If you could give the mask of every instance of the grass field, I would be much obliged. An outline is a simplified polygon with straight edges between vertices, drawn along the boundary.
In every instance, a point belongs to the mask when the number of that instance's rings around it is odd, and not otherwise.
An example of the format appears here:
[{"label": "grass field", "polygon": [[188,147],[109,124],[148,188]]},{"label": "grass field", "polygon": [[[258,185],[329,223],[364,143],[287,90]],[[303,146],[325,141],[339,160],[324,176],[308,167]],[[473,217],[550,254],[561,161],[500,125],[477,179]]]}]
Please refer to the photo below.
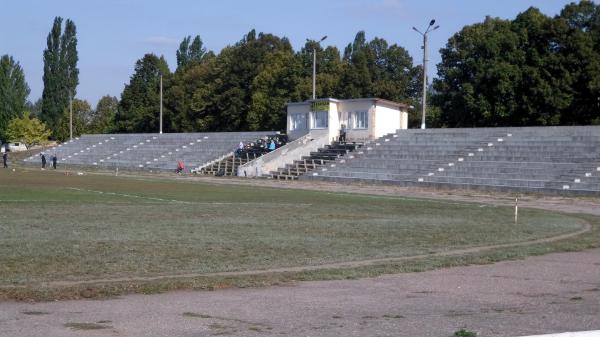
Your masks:
[{"label": "grass field", "polygon": [[[149,179],[95,175],[76,176],[47,171],[0,170],[0,298],[30,298],[39,299],[80,297],[92,288],[92,296],[158,289],[215,287],[219,286],[269,284],[292,279],[349,277],[348,272],[320,271],[307,276],[301,273],[287,274],[282,277],[200,278],[177,281],[177,274],[252,270],[325,264],[336,262],[418,255],[464,248],[533,240],[578,230],[590,219],[531,209],[521,209],[519,224],[513,224],[513,208],[478,204],[391,197],[211,184],[186,180]],[[140,277],[155,275],[174,275],[169,280],[150,282],[120,282],[106,286],[80,286],[46,287],[51,282]],[[350,276],[366,276],[376,274],[378,269],[361,267]],[[403,267],[387,265],[381,272],[403,271]]]}]

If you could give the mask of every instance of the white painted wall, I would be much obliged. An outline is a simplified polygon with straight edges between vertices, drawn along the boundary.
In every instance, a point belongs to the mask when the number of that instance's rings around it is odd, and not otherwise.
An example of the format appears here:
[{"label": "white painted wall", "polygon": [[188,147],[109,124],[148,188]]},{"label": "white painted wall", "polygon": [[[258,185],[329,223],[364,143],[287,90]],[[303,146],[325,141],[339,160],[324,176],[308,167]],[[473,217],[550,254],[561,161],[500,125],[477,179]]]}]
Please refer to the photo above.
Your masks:
[{"label": "white painted wall", "polygon": [[375,108],[375,119],[374,138],[378,138],[387,134],[392,133],[401,128],[401,114],[397,108],[386,106],[378,102]]}]

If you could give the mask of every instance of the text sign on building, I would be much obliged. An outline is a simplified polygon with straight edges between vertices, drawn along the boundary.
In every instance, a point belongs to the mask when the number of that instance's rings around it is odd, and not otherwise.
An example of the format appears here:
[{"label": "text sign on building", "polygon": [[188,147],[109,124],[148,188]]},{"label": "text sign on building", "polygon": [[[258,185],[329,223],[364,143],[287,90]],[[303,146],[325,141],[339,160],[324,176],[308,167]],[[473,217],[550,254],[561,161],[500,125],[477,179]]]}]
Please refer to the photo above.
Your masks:
[{"label": "text sign on building", "polygon": [[312,102],[311,105],[311,111],[315,112],[316,111],[329,111],[329,102],[327,101],[318,101],[316,102]]}]

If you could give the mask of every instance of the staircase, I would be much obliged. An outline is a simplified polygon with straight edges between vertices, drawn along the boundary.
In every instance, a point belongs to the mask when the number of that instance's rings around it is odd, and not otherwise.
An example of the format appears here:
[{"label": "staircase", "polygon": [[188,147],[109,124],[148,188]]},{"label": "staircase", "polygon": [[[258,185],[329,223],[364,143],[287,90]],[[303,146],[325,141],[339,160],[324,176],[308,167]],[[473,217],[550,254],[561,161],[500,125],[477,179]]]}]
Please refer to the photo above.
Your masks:
[{"label": "staircase", "polygon": [[202,175],[225,176],[237,176],[238,167],[245,164],[261,155],[254,152],[246,152],[240,155],[232,154],[225,157],[195,171],[195,173]]},{"label": "staircase", "polygon": [[317,169],[326,170],[329,165],[336,165],[332,163],[346,155],[346,154],[354,151],[362,146],[362,143],[345,143],[335,142],[331,144],[319,149],[315,152],[311,152],[309,156],[302,157],[300,160],[296,160],[291,164],[289,164],[271,173],[268,177],[272,179],[283,180],[296,180],[300,176]]}]

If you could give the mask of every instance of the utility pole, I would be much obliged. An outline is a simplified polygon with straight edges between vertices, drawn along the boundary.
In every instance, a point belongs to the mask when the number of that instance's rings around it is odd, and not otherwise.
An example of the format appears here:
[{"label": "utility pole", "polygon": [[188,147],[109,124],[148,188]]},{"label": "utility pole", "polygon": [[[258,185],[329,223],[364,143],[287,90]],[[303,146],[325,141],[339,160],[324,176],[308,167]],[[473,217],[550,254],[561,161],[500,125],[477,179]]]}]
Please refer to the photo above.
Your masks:
[{"label": "utility pole", "polygon": [[159,133],[162,134],[163,132],[163,77],[161,73],[160,78],[160,109],[159,128]]},{"label": "utility pole", "polygon": [[[315,100],[316,98],[316,47],[313,47],[313,74],[312,93],[312,99]],[[317,43],[319,43],[323,41],[327,38],[327,36],[323,36]],[[309,40],[307,39],[307,41],[311,41]]]},{"label": "utility pole", "polygon": [[70,118],[70,140],[74,139],[73,138],[73,109],[72,102],[73,100],[71,92],[69,95],[69,100]]},{"label": "utility pole", "polygon": [[428,33],[438,29],[440,26],[438,25],[434,27],[432,26],[436,23],[434,19],[430,21],[429,25],[424,34],[416,28],[412,27],[413,30],[417,32],[423,36],[423,47],[422,45],[423,53],[423,81],[422,104],[422,120],[421,129],[426,129],[426,104],[427,82],[427,51]]}]

